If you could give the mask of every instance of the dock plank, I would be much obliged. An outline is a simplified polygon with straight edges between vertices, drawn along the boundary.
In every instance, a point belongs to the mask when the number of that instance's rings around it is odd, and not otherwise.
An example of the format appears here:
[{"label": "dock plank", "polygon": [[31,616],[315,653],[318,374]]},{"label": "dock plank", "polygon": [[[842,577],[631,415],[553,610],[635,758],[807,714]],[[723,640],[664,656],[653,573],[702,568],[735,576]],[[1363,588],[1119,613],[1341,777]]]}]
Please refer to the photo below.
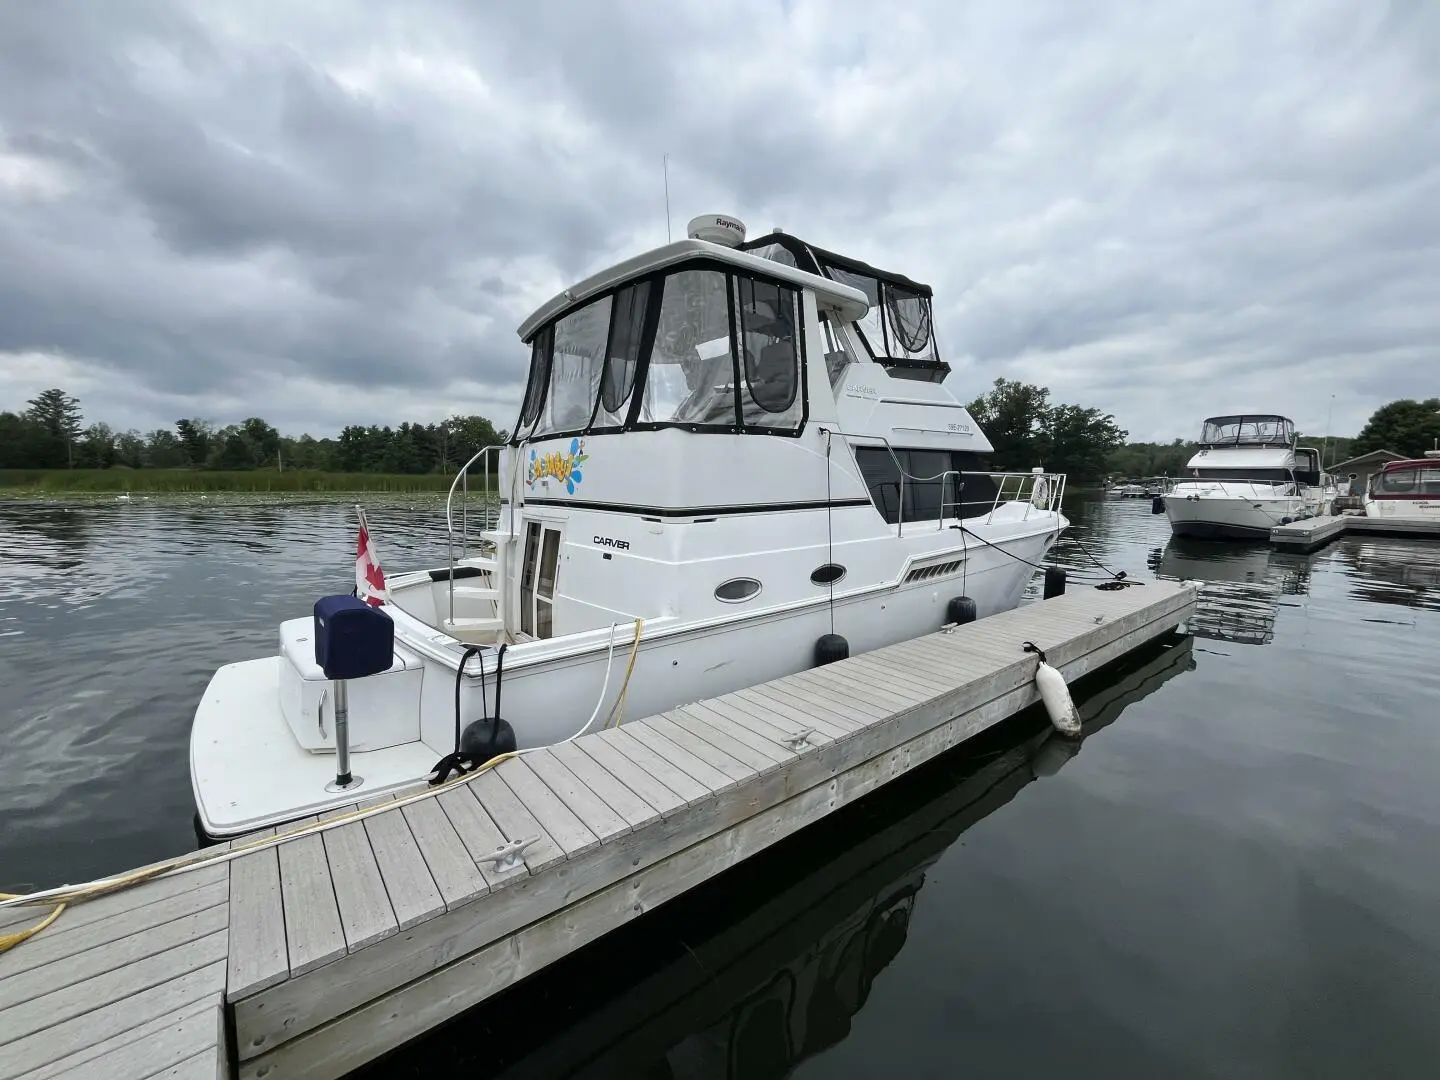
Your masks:
[{"label": "dock plank", "polygon": [[105,1005],[175,981],[195,971],[225,960],[227,933],[222,930],[93,977],[25,1000],[0,1011],[0,1040],[15,1041],[94,1011]]},{"label": "dock plank", "polygon": [[[216,1001],[208,1008],[185,1011],[165,1018],[168,1023],[143,1040],[131,1040],[90,1058],[61,1073],[50,1072],[51,1076],[62,1076],[67,1080],[140,1080],[174,1074],[173,1070],[190,1068],[185,1064],[193,1058],[202,1057],[209,1065],[211,1078],[215,1077],[218,1064]],[[31,1076],[21,1080],[39,1080]]]},{"label": "dock plank", "polygon": [[845,667],[843,663],[834,663],[796,675],[798,681],[808,680],[814,685],[822,685],[847,695],[862,696],[893,714],[927,702],[933,698],[928,690],[917,690],[912,687],[904,689],[894,688],[885,681],[862,676]]},{"label": "dock plank", "polygon": [[[223,1008],[223,996],[217,992],[212,992],[172,1011],[89,1046],[66,1053],[61,1049],[56,1052],[65,1054],[18,1076],[15,1080],[71,1080],[76,1076],[86,1076],[85,1070],[98,1059],[103,1059],[133,1044],[142,1044],[153,1038],[162,1037],[177,1024],[185,1023],[198,1015],[214,1028],[217,1022],[217,1011]],[[0,1066],[0,1075],[12,1076]],[[211,1042],[217,1042],[212,1033]],[[99,1076],[107,1075],[102,1069]]]},{"label": "dock plank", "polygon": [[[70,907],[43,934],[48,939],[69,933],[98,921],[148,906],[156,901],[206,886],[228,882],[228,866],[216,865],[187,871],[147,882],[143,889],[131,888],[108,894]],[[42,920],[51,910],[54,905],[0,907],[0,932]],[[9,954],[0,954],[0,970],[3,966]]]},{"label": "dock plank", "polygon": [[567,859],[577,857],[599,846],[600,839],[531,768],[528,759],[546,751],[506,760],[493,771],[511,790],[563,851]]},{"label": "dock plank", "polygon": [[570,744],[584,752],[618,781],[633,791],[663,817],[676,813],[687,805],[687,800],[638,765],[608,741],[586,736]]},{"label": "dock plank", "polygon": [[446,904],[418,844],[413,836],[406,815],[397,808],[365,819],[362,823],[382,879],[399,930],[403,931],[446,910]]},{"label": "dock plank", "polygon": [[707,704],[698,702],[685,705],[663,714],[678,725],[721,748],[756,769],[758,774],[762,776],[793,761],[796,755],[791,750],[757,734],[747,727],[738,724],[727,715],[710,709]]},{"label": "dock plank", "polygon": [[664,714],[647,718],[644,723],[677,745],[685,749],[736,782],[746,782],[758,775],[759,771],[677,724]]},{"label": "dock plank", "polygon": [[416,843],[447,909],[452,909],[488,892],[489,886],[456,830],[446,815],[438,799],[426,799],[407,805],[402,809]]},{"label": "dock plank", "polygon": [[911,654],[903,659],[872,652],[853,656],[842,662],[844,671],[898,690],[907,689],[925,691],[932,696],[955,690],[955,677],[939,672],[940,665]]},{"label": "dock plank", "polygon": [[566,859],[564,847],[553,838],[538,820],[497,773],[495,767],[471,780],[468,785],[508,842],[534,839],[522,854],[522,860],[533,874]]},{"label": "dock plank", "polygon": [[889,717],[934,699],[928,691],[900,693],[879,682],[844,670],[836,663],[798,674],[794,678],[798,685],[826,693],[838,699],[861,701],[874,705],[883,717]]},{"label": "dock plank", "polygon": [[447,790],[440,794],[437,800],[487,884],[488,888],[493,891],[529,875],[529,869],[524,861],[519,861],[510,869],[502,869],[493,862],[486,861],[488,856],[506,845],[507,838],[471,789],[474,782]]},{"label": "dock plank", "polygon": [[225,930],[229,916],[224,901],[199,911],[186,914],[143,932],[126,936],[69,957],[62,963],[38,967],[0,981],[0,1017],[5,1017],[5,1010],[18,1007],[57,991],[151,959],[176,948]]},{"label": "dock plank", "polygon": [[617,813],[631,829],[639,828],[659,818],[659,812],[636,793],[620,781],[572,743],[566,742],[550,747],[551,755],[565,765],[567,769]]},{"label": "dock plank", "polygon": [[736,780],[659,732],[649,719],[626,724],[622,730],[672,766],[689,776],[708,790],[717,793],[728,790],[736,785]]},{"label": "dock plank", "polygon": [[[736,724],[744,727],[780,748],[793,752],[806,753],[815,746],[834,741],[835,737],[828,726],[820,722],[804,725],[788,723],[775,717],[773,713],[768,717],[764,716],[752,705],[730,695],[723,698],[711,699],[706,702],[706,707],[715,713],[726,716]],[[807,727],[814,727],[805,745],[797,752],[789,740]]]},{"label": "dock plank", "polygon": [[[844,739],[860,729],[862,725],[856,725],[837,719],[824,710],[812,707],[807,701],[803,708],[789,710],[778,708],[776,702],[766,696],[745,691],[737,691],[726,696],[724,704],[737,711],[759,719],[782,731],[799,733],[808,729],[827,736],[832,740]],[[817,745],[820,741],[813,736],[807,736],[807,742]]]},{"label": "dock plank", "polygon": [[334,887],[330,878],[325,847],[321,835],[310,835],[288,841],[277,846],[288,960],[292,977],[331,961],[345,953],[346,944]]},{"label": "dock plank", "polygon": [[[341,825],[320,834],[347,950],[359,949],[399,932],[399,926],[363,821]],[[321,816],[321,820],[343,814],[355,808],[347,807]]]},{"label": "dock plank", "polygon": [[602,730],[598,735],[601,741],[607,742],[623,755],[691,805],[714,796],[714,791],[709,786],[700,782],[648,747],[623,728]]},{"label": "dock plank", "polygon": [[816,694],[802,696],[774,685],[764,684],[737,692],[737,696],[762,708],[768,709],[802,727],[808,726],[811,716],[819,715],[834,725],[839,726],[852,733],[868,727],[873,721],[853,718],[859,714],[841,715],[841,707]]},{"label": "dock plank", "polygon": [[[44,966],[56,967],[59,961],[216,905],[225,903],[228,890],[224,882],[217,882],[198,889],[161,898],[150,904],[130,909],[103,919],[94,920],[67,933],[58,933],[71,909],[42,933],[26,941],[23,945],[0,955],[0,993],[10,977]],[[33,921],[37,921],[48,909],[36,907]]]},{"label": "dock plank", "polygon": [[602,843],[630,831],[631,826],[621,815],[578,777],[552,750],[528,754],[522,759],[540,780]]},{"label": "dock plank", "polygon": [[[227,976],[227,992],[233,997],[244,996],[282,981],[289,973],[278,850],[272,848],[237,858],[231,863],[229,896],[230,910],[229,968]],[[263,831],[269,835],[275,834],[272,828]]]},{"label": "dock plank", "polygon": [[878,704],[867,695],[852,693],[847,689],[838,687],[832,681],[812,680],[808,671],[789,676],[772,685],[805,701],[817,697],[829,703],[832,708],[846,708],[860,715],[868,716],[872,722],[880,722],[893,715],[895,710],[890,707]]}]

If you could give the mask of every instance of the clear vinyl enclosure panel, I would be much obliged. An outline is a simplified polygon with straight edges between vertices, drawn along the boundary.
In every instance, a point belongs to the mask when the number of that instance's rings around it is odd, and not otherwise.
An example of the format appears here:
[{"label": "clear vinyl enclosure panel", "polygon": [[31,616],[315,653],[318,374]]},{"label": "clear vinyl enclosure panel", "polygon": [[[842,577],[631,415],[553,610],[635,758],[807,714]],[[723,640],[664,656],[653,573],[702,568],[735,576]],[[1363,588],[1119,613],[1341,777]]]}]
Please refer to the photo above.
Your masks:
[{"label": "clear vinyl enclosure panel", "polygon": [[749,431],[796,435],[806,417],[803,306],[798,288],[703,261],[630,283],[586,303],[545,326],[533,336],[530,373],[514,440],[677,426],[693,430]]}]

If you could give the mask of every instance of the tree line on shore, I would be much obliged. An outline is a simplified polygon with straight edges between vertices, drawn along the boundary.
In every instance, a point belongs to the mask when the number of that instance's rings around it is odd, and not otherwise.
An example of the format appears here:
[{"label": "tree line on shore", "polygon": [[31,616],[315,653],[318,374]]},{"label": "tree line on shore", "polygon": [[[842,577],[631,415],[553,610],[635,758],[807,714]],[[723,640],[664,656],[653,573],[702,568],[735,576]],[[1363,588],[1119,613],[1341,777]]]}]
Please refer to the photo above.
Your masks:
[{"label": "tree line on shore", "polygon": [[49,389],[27,403],[23,412],[0,412],[0,468],[19,469],[197,469],[231,471],[273,469],[349,473],[415,474],[451,473],[483,447],[504,441],[506,434],[481,416],[454,416],[435,424],[348,425],[335,438],[293,437],[280,434],[269,422],[257,417],[221,427],[200,418],[182,418],[170,429],[116,431],[104,423],[85,424],[78,400],[59,389]]},{"label": "tree line on shore", "polygon": [[[221,427],[200,418],[181,418],[172,429],[116,431],[104,423],[85,424],[79,401],[59,388],[44,391],[19,412],[0,412],[0,469],[195,469],[237,471],[265,469],[404,475],[451,473],[483,447],[505,440],[508,433],[480,415],[454,416],[435,424],[348,425],[334,438],[283,436],[265,420],[255,417]],[[1025,471],[1038,464],[1083,483],[1105,477],[1180,476],[1197,445],[1181,438],[1169,443],[1130,442],[1113,415],[1094,408],[1051,401],[1049,388],[1003,379],[967,406],[993,446],[992,468]],[[1324,448],[1325,465],[1381,448],[1416,457],[1440,442],[1440,398],[1395,400],[1379,408],[1356,437],[1301,436],[1302,443]]]}]

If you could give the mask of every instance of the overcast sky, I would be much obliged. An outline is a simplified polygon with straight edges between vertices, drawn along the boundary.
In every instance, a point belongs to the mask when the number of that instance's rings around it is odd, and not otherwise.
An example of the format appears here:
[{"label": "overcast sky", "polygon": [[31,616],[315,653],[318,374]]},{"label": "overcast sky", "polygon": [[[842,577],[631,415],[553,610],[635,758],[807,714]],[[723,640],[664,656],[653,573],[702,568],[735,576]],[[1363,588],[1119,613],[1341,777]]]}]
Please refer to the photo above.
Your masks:
[{"label": "overcast sky", "polygon": [[1378,403],[1440,393],[1440,5],[1429,0],[1197,2],[729,0],[523,2],[306,0],[48,0],[0,5],[0,410],[56,384],[79,396],[88,419],[147,429],[197,414],[223,424],[259,414],[289,433],[480,412],[511,427],[527,359],[513,330],[531,309],[577,278],[666,239],[661,154],[669,153],[673,228],[702,212],[735,213],[754,234],[776,227],[933,284],[951,386],[966,400],[1001,375],[1049,385],[1056,399],[1110,410],[1135,439],[1193,437],[1206,413],[1279,410],[1319,434],[1333,399],[1335,433],[1353,434]]}]

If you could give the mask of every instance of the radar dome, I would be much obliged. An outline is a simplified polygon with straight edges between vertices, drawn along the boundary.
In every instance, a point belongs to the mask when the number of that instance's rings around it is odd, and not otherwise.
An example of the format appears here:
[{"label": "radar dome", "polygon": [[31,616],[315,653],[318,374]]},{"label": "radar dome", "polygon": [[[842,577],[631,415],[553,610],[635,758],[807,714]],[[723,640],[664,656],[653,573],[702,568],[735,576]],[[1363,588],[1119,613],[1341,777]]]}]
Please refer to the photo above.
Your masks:
[{"label": "radar dome", "polygon": [[731,247],[735,247],[744,242],[746,234],[745,224],[736,218],[725,215],[710,214],[694,217],[687,226],[687,237]]}]

